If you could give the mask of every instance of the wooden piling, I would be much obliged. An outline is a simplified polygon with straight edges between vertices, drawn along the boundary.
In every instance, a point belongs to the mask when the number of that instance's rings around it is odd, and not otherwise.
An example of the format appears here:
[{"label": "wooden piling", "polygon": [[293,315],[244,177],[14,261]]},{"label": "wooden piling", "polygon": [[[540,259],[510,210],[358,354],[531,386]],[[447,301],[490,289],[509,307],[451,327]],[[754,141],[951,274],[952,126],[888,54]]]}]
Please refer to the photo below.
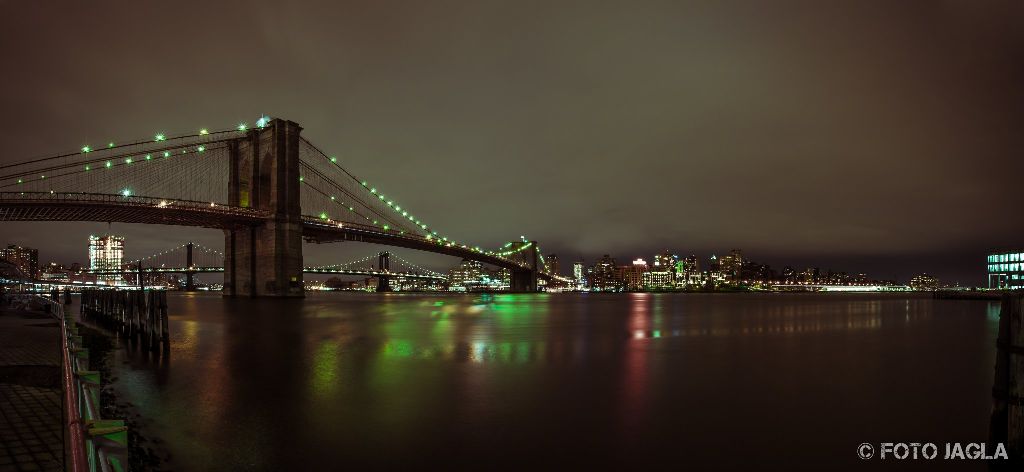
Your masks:
[{"label": "wooden piling", "polygon": [[112,329],[118,331],[128,338],[137,339],[146,347],[152,350],[157,350],[162,342],[166,351],[169,338],[166,292],[162,291],[86,289],[82,291],[80,309],[83,317],[90,317]]},{"label": "wooden piling", "polygon": [[997,443],[1005,443],[1010,464],[992,464],[999,469],[1004,465],[1008,467],[1018,467],[1024,464],[1024,293],[1008,293],[1003,296],[999,322],[993,391],[993,405],[990,423],[990,445],[994,451]]},{"label": "wooden piling", "polygon": [[161,335],[161,340],[164,344],[165,348],[169,347],[169,324],[167,308],[167,292],[159,292],[159,301],[158,305],[160,317]]}]

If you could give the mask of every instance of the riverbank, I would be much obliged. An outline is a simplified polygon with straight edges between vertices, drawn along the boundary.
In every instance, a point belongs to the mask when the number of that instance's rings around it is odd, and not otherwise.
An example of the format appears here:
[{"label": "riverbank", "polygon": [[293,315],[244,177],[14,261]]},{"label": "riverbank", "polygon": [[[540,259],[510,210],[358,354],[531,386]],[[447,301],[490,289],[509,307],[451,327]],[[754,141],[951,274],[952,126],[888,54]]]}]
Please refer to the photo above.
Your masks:
[{"label": "riverbank", "polygon": [[[100,377],[104,380],[100,395],[100,411],[103,418],[121,418],[128,428],[127,442],[129,470],[159,471],[164,462],[158,454],[158,442],[140,434],[139,424],[143,421],[134,405],[120,400],[116,394],[114,385],[119,381],[116,372],[111,367],[111,362],[118,350],[130,348],[137,343],[121,338],[111,331],[96,325],[87,320],[79,320],[78,324],[83,346],[90,352],[89,369],[100,372]],[[79,311],[76,302],[68,314]]]},{"label": "riverbank", "polygon": [[50,314],[41,311],[42,306],[20,309],[4,305],[0,310],[0,471],[29,470],[59,471],[64,469],[64,435],[62,426],[60,329],[59,324]]}]

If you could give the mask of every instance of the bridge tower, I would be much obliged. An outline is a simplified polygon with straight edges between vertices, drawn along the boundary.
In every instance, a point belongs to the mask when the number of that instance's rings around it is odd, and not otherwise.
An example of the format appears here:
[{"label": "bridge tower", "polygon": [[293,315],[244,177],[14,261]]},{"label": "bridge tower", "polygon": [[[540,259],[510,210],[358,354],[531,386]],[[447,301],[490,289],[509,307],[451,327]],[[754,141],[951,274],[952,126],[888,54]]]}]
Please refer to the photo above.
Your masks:
[{"label": "bridge tower", "polygon": [[300,159],[299,152],[301,127],[297,123],[274,118],[263,127],[249,130],[244,136],[228,143],[229,163],[228,201],[230,205],[256,209],[268,212],[270,216],[260,224],[249,227],[225,230],[225,247],[224,296],[269,297],[303,297],[302,248],[302,228],[300,194]]},{"label": "bridge tower", "polygon": [[[389,260],[390,254],[387,250],[378,254],[379,259],[378,270],[382,272],[389,272],[390,270]],[[377,292],[389,292],[393,291],[390,285],[390,276],[382,275],[378,277]]]},{"label": "bridge tower", "polygon": [[185,274],[186,278],[185,291],[196,291],[196,287],[194,281],[195,270],[191,270],[194,265],[193,258],[193,252],[194,244],[190,241],[186,246],[186,269]]},{"label": "bridge tower", "polygon": [[528,267],[520,270],[511,270],[510,291],[515,292],[536,292],[538,288],[538,270],[539,264],[536,241],[524,242],[517,241],[512,244],[511,249],[517,249],[525,245],[529,246],[517,253],[517,258],[523,260]]}]

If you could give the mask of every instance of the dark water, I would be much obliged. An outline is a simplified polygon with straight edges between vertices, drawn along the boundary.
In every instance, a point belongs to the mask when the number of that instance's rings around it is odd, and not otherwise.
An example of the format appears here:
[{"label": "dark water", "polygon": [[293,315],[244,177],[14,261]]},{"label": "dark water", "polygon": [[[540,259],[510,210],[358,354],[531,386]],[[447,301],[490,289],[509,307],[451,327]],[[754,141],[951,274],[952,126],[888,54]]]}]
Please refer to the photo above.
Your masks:
[{"label": "dark water", "polygon": [[115,392],[141,415],[140,433],[157,440],[167,468],[182,470],[317,470],[345,468],[452,466],[462,468],[618,468],[763,469],[780,467],[821,470],[910,467],[984,470],[984,463],[860,461],[855,448],[862,442],[983,442],[987,435],[998,303],[878,295],[742,294],[488,295],[311,294],[304,301],[226,300],[215,294],[174,294],[170,297],[172,349],[162,361],[126,348],[111,358]]}]

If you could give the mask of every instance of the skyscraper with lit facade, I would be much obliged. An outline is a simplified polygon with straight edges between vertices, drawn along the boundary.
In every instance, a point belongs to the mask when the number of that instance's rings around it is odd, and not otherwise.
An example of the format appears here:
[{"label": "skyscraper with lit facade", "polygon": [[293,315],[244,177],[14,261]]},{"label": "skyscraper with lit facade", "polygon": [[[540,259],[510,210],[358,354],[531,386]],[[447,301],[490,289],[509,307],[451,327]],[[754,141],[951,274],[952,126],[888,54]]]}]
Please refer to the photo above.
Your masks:
[{"label": "skyscraper with lit facade", "polygon": [[653,265],[648,272],[643,274],[643,287],[647,290],[666,290],[674,287],[676,274],[676,264],[678,257],[673,255],[667,251],[660,254],[656,254],[653,259]]},{"label": "skyscraper with lit facade", "polygon": [[622,282],[626,290],[637,291],[644,289],[644,274],[650,270],[647,263],[643,258],[638,258],[633,261],[631,265],[618,267],[618,277]]},{"label": "skyscraper with lit facade", "polygon": [[586,282],[584,274],[584,263],[581,261],[573,263],[573,278],[576,284],[576,290],[586,290]]},{"label": "skyscraper with lit facade", "polygon": [[987,264],[988,284],[989,288],[1000,288],[1013,289],[1024,288],[1024,252],[1006,252],[1004,253],[992,254],[987,257]]},{"label": "skyscraper with lit facade", "polygon": [[617,291],[621,290],[621,280],[617,275],[616,261],[607,254],[595,263],[590,272],[590,289],[594,291]]},{"label": "skyscraper with lit facade", "polygon": [[20,272],[26,277],[33,279],[39,279],[38,251],[37,249],[18,246],[16,245],[10,245],[6,248],[0,249],[0,258],[17,267]]},{"label": "skyscraper with lit facade", "polygon": [[[96,271],[119,271],[123,269],[122,265],[124,252],[124,237],[113,235],[98,236],[90,235],[88,251],[90,265],[90,269]],[[99,275],[96,280],[113,284],[119,279],[119,275]]]},{"label": "skyscraper with lit facade", "polygon": [[556,275],[560,275],[560,268],[559,259],[556,254],[548,254],[545,259],[549,270],[551,274]]}]

